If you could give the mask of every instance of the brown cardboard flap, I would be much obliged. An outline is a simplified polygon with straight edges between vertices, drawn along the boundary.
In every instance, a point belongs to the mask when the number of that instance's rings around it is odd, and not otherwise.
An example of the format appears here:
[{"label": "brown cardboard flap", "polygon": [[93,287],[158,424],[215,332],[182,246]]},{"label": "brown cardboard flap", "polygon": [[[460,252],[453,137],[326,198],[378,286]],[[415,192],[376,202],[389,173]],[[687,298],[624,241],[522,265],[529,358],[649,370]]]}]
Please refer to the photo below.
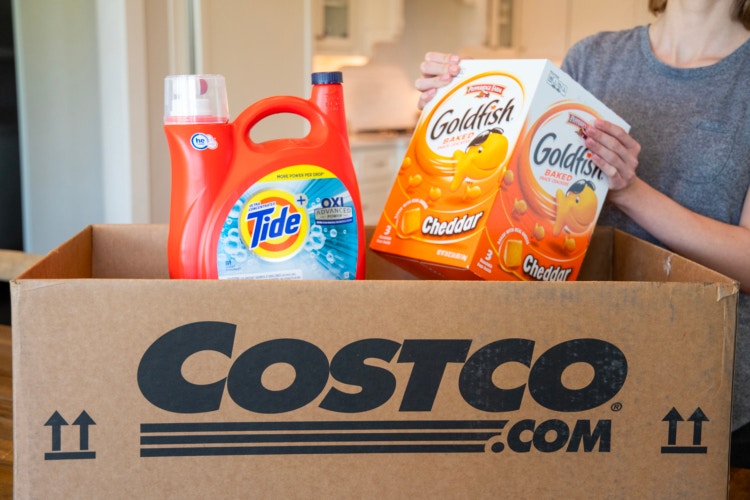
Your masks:
[{"label": "brown cardboard flap", "polygon": [[613,251],[613,228],[597,226],[594,232],[578,276],[578,281],[593,281],[608,280],[612,279]]},{"label": "brown cardboard flap", "polygon": [[[46,278],[66,279],[75,278],[124,279],[168,279],[166,248],[168,227],[164,225],[105,225],[90,225],[17,278],[23,279]],[[695,282],[723,282],[731,284],[732,280],[721,274],[668,251],[610,227],[598,227],[594,233],[578,281]],[[417,276],[379,254],[367,249],[367,278],[378,280],[415,280]],[[368,227],[368,239],[373,229]],[[431,276],[426,273],[421,279]]]},{"label": "brown cardboard flap", "polygon": [[166,254],[168,225],[140,225],[98,224],[87,227],[52,251],[36,265],[17,277],[21,279],[80,279],[85,278],[108,279],[169,279]]},{"label": "brown cardboard flap", "polygon": [[[102,224],[87,227],[18,277],[20,279],[60,279],[83,278],[116,279],[169,279],[166,254],[168,225],[112,225]],[[738,287],[734,281],[721,274],[668,251],[610,227],[598,227],[593,235],[578,281],[690,282],[721,282]],[[418,276],[394,263],[396,259],[389,259],[367,248],[367,280],[407,280],[439,278],[431,272]],[[374,228],[368,226],[366,240],[370,238]]]},{"label": "brown cardboard flap", "polygon": [[734,280],[724,275],[650,243],[646,242],[624,232],[616,230],[613,235],[613,280],[622,281],[692,282],[719,282],[731,284]]},{"label": "brown cardboard flap", "polygon": [[88,226],[76,235],[52,251],[36,264],[17,277],[17,279],[41,279],[53,277],[59,279],[79,279],[92,277],[91,270],[91,264],[93,248],[92,242],[94,226]]},{"label": "brown cardboard flap", "polygon": [[167,241],[168,225],[100,225],[95,227],[93,242],[93,249],[92,276],[101,279],[115,278],[122,279],[169,279],[167,256]]}]

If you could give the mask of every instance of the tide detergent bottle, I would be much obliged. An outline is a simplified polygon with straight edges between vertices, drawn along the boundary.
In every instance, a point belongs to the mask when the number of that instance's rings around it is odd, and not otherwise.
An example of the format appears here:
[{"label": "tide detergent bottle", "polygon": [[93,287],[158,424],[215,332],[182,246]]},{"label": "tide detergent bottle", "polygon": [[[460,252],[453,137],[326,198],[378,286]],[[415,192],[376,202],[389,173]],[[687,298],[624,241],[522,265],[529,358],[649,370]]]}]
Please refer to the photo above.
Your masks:
[{"label": "tide detergent bottle", "polygon": [[[292,96],[279,96],[262,99],[244,110],[234,121],[230,123],[224,78],[219,75],[178,75],[165,78],[165,127],[172,167],[172,180],[168,250],[169,270],[171,278],[245,279],[365,279],[365,238],[360,196],[352,161],[346,129],[341,72],[313,73],[310,100]],[[309,123],[309,132],[302,138],[282,138],[254,143],[249,131],[266,117],[283,113],[300,116]]]}]

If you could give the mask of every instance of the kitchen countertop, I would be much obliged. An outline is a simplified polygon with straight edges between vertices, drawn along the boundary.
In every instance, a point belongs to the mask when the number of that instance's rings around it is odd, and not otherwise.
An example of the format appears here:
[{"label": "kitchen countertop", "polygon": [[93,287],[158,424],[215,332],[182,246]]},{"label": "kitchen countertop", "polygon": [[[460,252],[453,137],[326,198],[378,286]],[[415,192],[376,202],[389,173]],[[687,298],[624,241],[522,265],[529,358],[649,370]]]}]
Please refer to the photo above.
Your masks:
[{"label": "kitchen countertop", "polygon": [[352,147],[363,146],[368,146],[384,144],[402,144],[406,147],[412,136],[412,131],[374,131],[372,132],[366,132],[350,133],[349,137],[350,143]]}]

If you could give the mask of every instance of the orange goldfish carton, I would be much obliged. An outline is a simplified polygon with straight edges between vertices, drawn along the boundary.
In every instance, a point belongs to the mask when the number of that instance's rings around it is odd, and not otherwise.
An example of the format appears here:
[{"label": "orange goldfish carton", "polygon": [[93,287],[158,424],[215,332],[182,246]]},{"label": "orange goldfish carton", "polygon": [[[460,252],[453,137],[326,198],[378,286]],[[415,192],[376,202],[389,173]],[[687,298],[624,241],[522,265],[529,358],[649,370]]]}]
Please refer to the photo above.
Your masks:
[{"label": "orange goldfish carton", "polygon": [[462,279],[567,281],[576,279],[608,190],[608,177],[592,162],[584,141],[586,125],[599,117],[629,129],[629,125],[548,60],[468,60],[461,62],[461,72],[450,85],[441,89],[422,113],[370,244],[372,249],[392,258],[408,269],[428,271],[428,276]]}]

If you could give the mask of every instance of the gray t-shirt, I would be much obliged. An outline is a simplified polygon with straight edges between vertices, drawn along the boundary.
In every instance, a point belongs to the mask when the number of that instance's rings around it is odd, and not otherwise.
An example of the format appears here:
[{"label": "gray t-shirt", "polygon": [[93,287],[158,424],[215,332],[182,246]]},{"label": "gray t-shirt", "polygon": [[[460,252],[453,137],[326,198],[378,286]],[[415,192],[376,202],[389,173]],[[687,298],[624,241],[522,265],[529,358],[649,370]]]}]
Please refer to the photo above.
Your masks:
[{"label": "gray t-shirt", "polygon": [[[642,146],[637,174],[641,179],[692,211],[737,226],[750,184],[750,40],[723,60],[709,66],[686,69],[671,67],[658,60],[651,49],[647,25],[628,30],[600,33],[582,40],[571,48],[561,68],[630,124],[630,134]],[[750,296],[741,293],[735,367],[733,429],[750,422]],[[656,244],[660,243],[615,207],[605,204],[598,224],[614,226]]]}]

